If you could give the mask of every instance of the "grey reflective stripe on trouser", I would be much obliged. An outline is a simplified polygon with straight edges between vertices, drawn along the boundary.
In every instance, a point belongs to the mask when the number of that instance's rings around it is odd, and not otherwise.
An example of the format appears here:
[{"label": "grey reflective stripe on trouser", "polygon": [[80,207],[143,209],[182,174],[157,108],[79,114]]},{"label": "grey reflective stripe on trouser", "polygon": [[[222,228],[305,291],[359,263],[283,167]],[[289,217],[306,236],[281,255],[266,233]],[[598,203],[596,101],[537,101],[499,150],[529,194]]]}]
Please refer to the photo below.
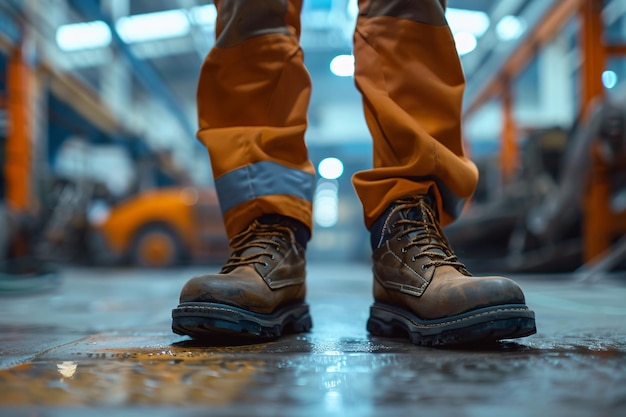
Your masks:
[{"label": "grey reflective stripe on trouser", "polygon": [[241,204],[259,197],[273,195],[291,195],[312,202],[316,182],[315,175],[269,161],[263,161],[242,167],[227,173],[216,179],[215,183],[221,207],[223,213]]}]

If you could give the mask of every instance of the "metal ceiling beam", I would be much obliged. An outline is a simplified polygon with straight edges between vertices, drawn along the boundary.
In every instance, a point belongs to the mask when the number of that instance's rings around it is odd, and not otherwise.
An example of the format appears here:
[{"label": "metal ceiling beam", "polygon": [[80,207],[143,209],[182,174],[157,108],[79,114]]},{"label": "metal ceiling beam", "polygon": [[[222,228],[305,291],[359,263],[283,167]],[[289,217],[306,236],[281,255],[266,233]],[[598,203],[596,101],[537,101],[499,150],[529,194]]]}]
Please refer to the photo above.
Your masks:
[{"label": "metal ceiling beam", "polygon": [[[138,60],[146,60],[157,59],[167,57],[172,57],[177,60],[176,56],[195,52],[196,50],[189,36],[188,37],[175,38],[144,42],[128,46]],[[103,48],[62,52],[63,59],[62,64],[64,69],[69,70],[107,65],[110,64],[112,52],[110,48]]]},{"label": "metal ceiling beam", "polygon": [[471,82],[466,90],[466,99],[464,107],[464,117],[470,115],[502,89],[503,80],[512,79],[523,69],[536,52],[536,48],[553,37],[558,30],[566,23],[569,18],[575,14],[583,0],[535,0],[526,7],[521,16],[525,21],[534,23],[518,41],[506,53],[494,54],[482,64],[479,70],[472,74]]},{"label": "metal ceiling beam", "polygon": [[17,43],[20,37],[20,29],[14,18],[14,6],[12,6],[10,2],[5,3],[0,3],[0,36],[4,37],[11,43]]},{"label": "metal ceiling beam", "polygon": [[508,15],[518,15],[520,11],[528,1],[526,0],[508,0],[503,2],[499,2],[493,6],[491,10],[485,11],[489,13],[490,24],[488,29],[479,39],[477,47],[473,52],[462,57],[463,65],[464,70],[469,77],[479,69],[480,69],[485,60],[495,49],[503,46],[496,32],[495,28],[502,18]]},{"label": "metal ceiling beam", "polygon": [[195,128],[190,122],[182,107],[156,71],[147,63],[139,58],[127,44],[123,41],[117,32],[114,24],[111,19],[102,12],[96,0],[69,0],[74,8],[89,19],[104,21],[110,28],[113,42],[126,60],[133,69],[137,79],[143,86],[148,91],[162,103],[167,109],[177,120],[185,132],[191,137],[195,137]]}]

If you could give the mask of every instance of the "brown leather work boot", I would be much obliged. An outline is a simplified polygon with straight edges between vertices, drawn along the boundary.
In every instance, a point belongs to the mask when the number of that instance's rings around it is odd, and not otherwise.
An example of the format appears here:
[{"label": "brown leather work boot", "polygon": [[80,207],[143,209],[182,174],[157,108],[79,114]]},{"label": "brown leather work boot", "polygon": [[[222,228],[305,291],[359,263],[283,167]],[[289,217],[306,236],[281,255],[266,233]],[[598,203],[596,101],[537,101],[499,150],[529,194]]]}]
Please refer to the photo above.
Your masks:
[{"label": "brown leather work boot", "polygon": [[304,332],[313,327],[308,306],[305,302],[305,249],[296,240],[295,229],[305,226],[282,216],[280,223],[266,224],[256,220],[246,229],[231,240],[232,255],[219,274],[207,274],[194,277],[185,284],[180,295],[180,304],[172,313],[172,329],[175,333],[196,338],[205,338],[216,335],[276,337],[288,332]]},{"label": "brown leather work boot", "polygon": [[430,196],[417,196],[397,200],[372,228],[373,243],[374,303],[371,308],[367,328],[370,333],[381,336],[390,336],[406,331],[412,343],[422,345],[444,345],[486,342],[528,336],[536,333],[534,313],[526,306],[523,292],[514,281],[503,277],[473,277],[451,250],[440,228]]}]

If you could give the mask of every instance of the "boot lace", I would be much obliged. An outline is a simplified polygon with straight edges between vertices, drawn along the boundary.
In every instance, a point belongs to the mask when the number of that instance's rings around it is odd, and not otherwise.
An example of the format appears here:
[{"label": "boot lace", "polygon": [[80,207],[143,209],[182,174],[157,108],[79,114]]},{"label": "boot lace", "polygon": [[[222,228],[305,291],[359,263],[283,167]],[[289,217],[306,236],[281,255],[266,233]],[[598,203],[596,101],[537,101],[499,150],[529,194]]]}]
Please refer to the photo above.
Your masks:
[{"label": "boot lace", "polygon": [[412,239],[403,247],[402,251],[406,252],[413,247],[419,247],[420,252],[412,257],[413,263],[419,258],[426,257],[430,260],[423,264],[422,268],[427,269],[433,266],[437,267],[446,265],[451,266],[461,271],[467,272],[465,265],[459,261],[457,257],[451,249],[436,220],[431,208],[422,200],[415,202],[407,202],[398,206],[396,209],[408,212],[419,209],[420,215],[418,219],[403,218],[398,220],[393,223],[392,227],[402,227],[403,229],[397,237],[400,240],[407,235]]},{"label": "boot lace", "polygon": [[[230,257],[222,268],[221,273],[227,273],[240,266],[259,264],[266,269],[270,266],[268,260],[274,260],[277,256],[268,249],[273,247],[277,253],[290,242],[293,250],[298,251],[294,243],[295,239],[291,230],[286,226],[275,224],[264,224],[255,220],[246,230],[234,236],[230,243],[232,251]],[[259,248],[255,251],[249,251],[253,248]]]}]

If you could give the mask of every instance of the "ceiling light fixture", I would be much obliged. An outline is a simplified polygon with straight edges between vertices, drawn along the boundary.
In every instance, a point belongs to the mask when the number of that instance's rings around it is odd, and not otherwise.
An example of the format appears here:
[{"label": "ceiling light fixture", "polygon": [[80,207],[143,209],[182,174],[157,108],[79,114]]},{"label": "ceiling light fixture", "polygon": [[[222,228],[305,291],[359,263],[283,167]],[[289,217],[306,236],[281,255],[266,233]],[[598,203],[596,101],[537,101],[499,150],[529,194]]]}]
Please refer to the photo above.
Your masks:
[{"label": "ceiling light fixture", "polygon": [[166,11],[134,15],[121,18],[116,22],[116,30],[124,42],[129,43],[142,42],[162,39],[179,37],[187,35],[190,31],[190,24],[186,14],[183,10],[169,10]]},{"label": "ceiling light fixture", "polygon": [[330,69],[333,74],[337,76],[343,77],[354,76],[355,66],[354,56],[350,55],[338,55],[332,59],[330,65]]},{"label": "ceiling light fixture", "polygon": [[210,4],[208,5],[198,6],[191,8],[191,14],[193,21],[196,25],[207,26],[214,26],[216,22],[217,16],[217,10],[215,4]]},{"label": "ceiling light fixture", "polygon": [[502,18],[497,24],[495,30],[497,35],[500,40],[504,41],[508,41],[517,39],[525,32],[526,28],[526,23],[521,19],[515,16],[511,15],[507,15]]},{"label": "ceiling light fixture", "polygon": [[447,8],[445,15],[452,33],[457,33],[464,32],[472,34],[476,38],[481,37],[487,30],[489,28],[490,22],[489,16],[484,12],[480,11],[454,8]]},{"label": "ceiling light fixture", "polygon": [[618,80],[618,77],[616,72],[612,70],[607,70],[602,73],[602,81],[605,88],[610,89],[614,88],[617,84]]},{"label": "ceiling light fixture", "polygon": [[321,177],[327,179],[331,179],[333,180],[338,178],[342,175],[344,170],[344,166],[341,160],[337,158],[333,157],[329,157],[322,160],[318,165],[318,172]]},{"label": "ceiling light fixture", "polygon": [[458,54],[461,56],[465,55],[473,51],[477,46],[477,40],[475,36],[471,33],[465,32],[459,32],[454,34],[454,38]]},{"label": "ceiling light fixture", "polygon": [[58,27],[56,33],[56,42],[60,49],[64,51],[74,51],[106,47],[111,43],[112,37],[111,31],[108,25],[102,21],[87,22],[63,25]]}]

